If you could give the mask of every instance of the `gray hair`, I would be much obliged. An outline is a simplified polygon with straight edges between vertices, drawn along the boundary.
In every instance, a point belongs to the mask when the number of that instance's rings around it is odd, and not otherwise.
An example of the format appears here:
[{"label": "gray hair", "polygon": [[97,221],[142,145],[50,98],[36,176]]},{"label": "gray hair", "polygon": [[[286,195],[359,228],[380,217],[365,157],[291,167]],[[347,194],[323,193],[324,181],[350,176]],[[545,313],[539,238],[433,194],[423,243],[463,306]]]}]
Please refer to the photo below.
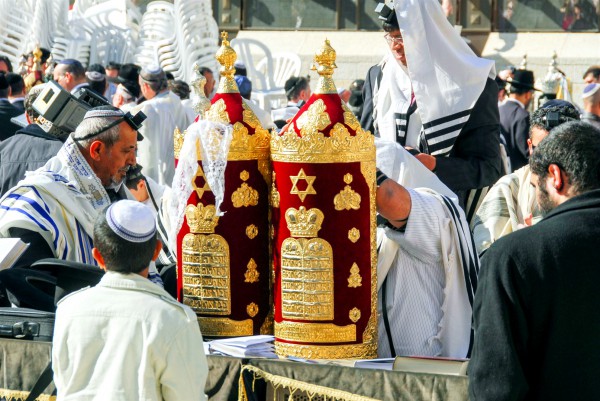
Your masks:
[{"label": "gray hair", "polygon": [[[119,118],[117,117],[97,117],[93,118],[87,118],[83,120],[72,134],[72,138],[75,140],[82,138],[92,133],[100,131],[103,128],[109,125]],[[107,130],[102,132],[97,135],[87,139],[78,142],[85,148],[89,148],[93,141],[101,141],[108,147],[110,147],[118,141],[120,137],[119,132],[120,134],[119,124]]]}]

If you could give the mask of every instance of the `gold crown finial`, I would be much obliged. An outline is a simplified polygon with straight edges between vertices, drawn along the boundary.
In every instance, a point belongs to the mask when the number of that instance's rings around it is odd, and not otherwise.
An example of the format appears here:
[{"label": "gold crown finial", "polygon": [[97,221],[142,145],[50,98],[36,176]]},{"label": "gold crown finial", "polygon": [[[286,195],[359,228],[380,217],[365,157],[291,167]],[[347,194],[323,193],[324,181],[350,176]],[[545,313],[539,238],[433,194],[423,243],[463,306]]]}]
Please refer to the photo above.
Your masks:
[{"label": "gold crown finial", "polygon": [[328,39],[326,39],[323,45],[315,55],[313,64],[311,66],[311,70],[316,70],[320,76],[315,93],[319,94],[332,93],[337,93],[337,91],[334,83],[332,77],[334,70],[337,66],[335,62],[336,58],[336,52],[332,47]]},{"label": "gold crown finial", "polygon": [[192,205],[188,205],[185,210],[186,219],[191,233],[198,234],[207,234],[214,233],[215,228],[218,223],[219,218],[216,214],[216,209],[214,205],[209,205],[205,206],[199,202],[196,206]]},{"label": "gold crown finial", "polygon": [[220,70],[221,79],[219,84],[218,93],[234,93],[239,92],[237,85],[233,77],[235,73],[235,69],[234,64],[237,58],[237,55],[235,51],[230,45],[227,32],[223,31],[221,34],[222,42],[221,46],[216,54],[216,59],[222,66]]},{"label": "gold crown finial", "polygon": [[206,96],[204,90],[205,85],[207,81],[205,77],[201,74],[200,69],[201,68],[196,62],[193,67],[195,77],[190,83],[193,94],[192,95],[192,103],[194,111],[200,116],[200,119],[204,119],[205,113],[211,106],[210,100]]},{"label": "gold crown finial", "polygon": [[286,211],[285,216],[288,228],[292,236],[297,237],[317,237],[318,232],[321,228],[322,223],[324,219],[324,214],[318,208],[312,208],[308,210],[302,205],[298,210],[294,208],[290,208]]}]

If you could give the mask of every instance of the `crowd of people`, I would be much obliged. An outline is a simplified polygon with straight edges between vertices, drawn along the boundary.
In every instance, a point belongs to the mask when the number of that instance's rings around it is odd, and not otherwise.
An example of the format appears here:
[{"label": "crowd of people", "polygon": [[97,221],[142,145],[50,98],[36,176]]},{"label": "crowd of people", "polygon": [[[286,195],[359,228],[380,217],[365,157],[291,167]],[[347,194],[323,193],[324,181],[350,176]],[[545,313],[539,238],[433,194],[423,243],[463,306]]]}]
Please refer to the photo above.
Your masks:
[{"label": "crowd of people", "polygon": [[[595,283],[600,279],[593,252],[599,242],[600,196],[600,65],[584,71],[583,109],[564,100],[548,99],[530,114],[536,89],[533,72],[519,68],[497,72],[493,62],[476,56],[447,20],[438,0],[385,1],[376,8],[389,49],[380,62],[347,89],[337,90],[341,100],[360,120],[360,124],[376,137],[377,161],[379,357],[415,355],[469,359],[469,392],[471,400],[556,399],[594,399],[594,379],[600,370],[600,353],[594,351],[600,324],[595,317]],[[190,309],[174,300],[173,254],[163,225],[175,169],[173,131],[186,129],[195,119],[190,87],[159,67],[118,64],[84,66],[74,58],[54,62],[35,53],[29,66],[16,74],[7,58],[0,59],[0,237],[18,237],[30,245],[12,269],[0,271],[0,303],[54,312],[54,294],[47,289],[57,284],[57,275],[29,268],[43,257],[100,267],[106,273],[97,286],[65,297],[58,305],[53,350],[54,376],[60,399],[204,399],[204,384],[208,371],[196,317]],[[32,105],[51,79],[71,95],[86,89],[105,99],[107,105],[90,109],[74,132],[66,134],[53,128]],[[235,80],[245,102],[274,136],[311,98],[310,77],[290,77],[285,84],[286,106],[267,113],[252,101],[252,87],[244,64],[237,62]],[[203,66],[198,72],[205,77],[204,94],[209,100],[217,90],[213,71]],[[146,117],[141,125],[131,121],[140,112]]]}]

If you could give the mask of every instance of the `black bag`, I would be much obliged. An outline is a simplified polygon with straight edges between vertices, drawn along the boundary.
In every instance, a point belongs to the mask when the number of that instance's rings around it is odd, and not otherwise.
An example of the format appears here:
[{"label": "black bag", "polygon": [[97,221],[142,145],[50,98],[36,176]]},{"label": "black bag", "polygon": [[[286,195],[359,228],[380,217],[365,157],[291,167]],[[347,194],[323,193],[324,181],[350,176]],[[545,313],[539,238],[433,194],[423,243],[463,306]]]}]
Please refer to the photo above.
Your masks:
[{"label": "black bag", "polygon": [[23,339],[37,341],[52,341],[55,317],[54,313],[25,308],[0,307],[0,337]]}]

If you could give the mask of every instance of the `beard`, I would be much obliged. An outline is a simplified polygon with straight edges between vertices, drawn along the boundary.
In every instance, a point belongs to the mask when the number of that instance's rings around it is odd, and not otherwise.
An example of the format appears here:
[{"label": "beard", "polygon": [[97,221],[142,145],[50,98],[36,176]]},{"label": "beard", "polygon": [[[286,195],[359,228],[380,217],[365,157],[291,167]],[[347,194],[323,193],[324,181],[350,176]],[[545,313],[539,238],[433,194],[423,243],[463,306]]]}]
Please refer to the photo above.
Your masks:
[{"label": "beard", "polygon": [[127,166],[123,168],[118,170],[118,172],[114,175],[110,177],[110,181],[108,186],[106,188],[112,189],[116,191],[118,191],[123,184],[126,180],[127,176],[127,172],[130,168],[132,166],[128,165]]},{"label": "beard", "polygon": [[538,185],[538,189],[537,198],[538,206],[542,216],[544,217],[552,210],[556,207],[556,206],[550,198],[548,193],[544,185]]}]

